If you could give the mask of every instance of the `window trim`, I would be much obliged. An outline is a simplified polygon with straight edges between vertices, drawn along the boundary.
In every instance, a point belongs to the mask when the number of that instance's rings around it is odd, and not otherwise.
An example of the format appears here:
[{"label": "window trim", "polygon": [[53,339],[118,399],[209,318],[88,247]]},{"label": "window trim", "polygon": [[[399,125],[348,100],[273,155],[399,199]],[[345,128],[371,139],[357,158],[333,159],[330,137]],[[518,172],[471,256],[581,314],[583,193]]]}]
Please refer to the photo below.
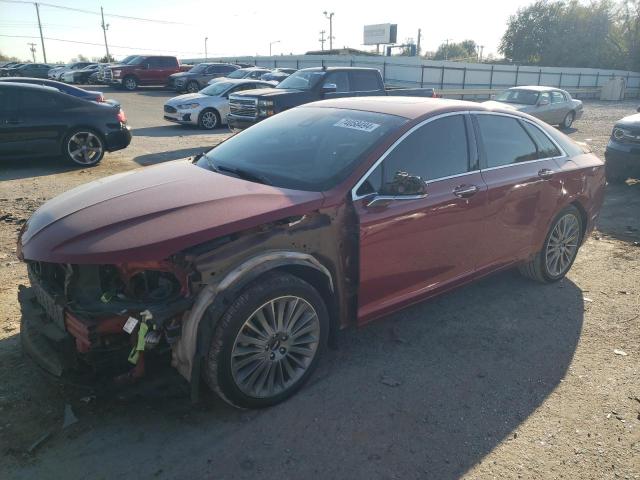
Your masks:
[{"label": "window trim", "polygon": [[[428,118],[415,125],[394,142],[374,163],[360,179],[351,190],[351,198],[353,202],[373,195],[384,197],[377,192],[373,192],[358,196],[357,191],[373,172],[386,158],[402,142],[410,135],[418,129],[427,124],[438,119],[456,115],[461,115],[465,123],[465,127],[467,140],[468,162],[468,169],[475,162],[471,157],[474,152],[478,158],[477,145],[473,152],[469,146],[471,133],[466,122],[466,117],[471,111],[456,111],[441,114]],[[480,171],[480,165],[477,157],[475,163],[478,168],[462,173],[430,180],[424,181],[425,185],[444,180],[458,177]],[[387,196],[384,198],[395,199],[404,199],[408,200],[424,198],[426,195],[414,196],[395,196],[391,197]]]},{"label": "window trim", "polygon": [[[569,157],[562,147],[546,132],[533,121],[523,117],[506,113],[485,111],[472,111],[471,115],[473,119],[475,115],[485,115],[502,116],[529,123],[530,124],[542,132],[557,148],[561,155],[557,156],[548,157],[503,165],[492,167],[486,167],[486,154],[484,150],[484,146],[482,137],[479,131],[479,124],[474,120],[474,124],[476,136],[476,141],[479,143],[477,147],[480,154],[480,171],[482,172],[528,164],[531,163],[552,160]],[[535,141],[531,139],[535,146],[538,147]],[[528,137],[529,134],[523,129]]]}]

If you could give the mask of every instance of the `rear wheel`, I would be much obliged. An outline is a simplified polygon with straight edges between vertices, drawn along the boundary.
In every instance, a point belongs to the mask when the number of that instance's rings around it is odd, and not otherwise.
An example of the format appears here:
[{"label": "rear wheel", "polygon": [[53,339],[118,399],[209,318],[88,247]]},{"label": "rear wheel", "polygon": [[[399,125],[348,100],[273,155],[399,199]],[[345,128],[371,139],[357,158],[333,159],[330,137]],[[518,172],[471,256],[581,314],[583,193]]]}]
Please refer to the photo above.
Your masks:
[{"label": "rear wheel", "polygon": [[260,278],[248,286],[232,303],[217,325],[208,355],[205,371],[205,381],[219,396],[232,405],[244,408],[259,408],[274,405],[290,397],[304,384],[315,368],[328,336],[329,321],[326,307],[319,293],[308,283],[297,277],[282,273],[271,273]]},{"label": "rear wheel", "polygon": [[197,93],[200,89],[199,85],[197,81],[191,81],[187,84],[186,90],[190,93]]},{"label": "rear wheel", "polygon": [[561,211],[553,221],[544,243],[542,250],[535,255],[529,262],[519,268],[523,275],[540,282],[549,283],[562,279],[570,269],[575,259],[582,240],[583,225],[582,216],[575,206],[569,206]]},{"label": "rear wheel", "polygon": [[77,165],[85,167],[97,165],[103,157],[105,152],[103,141],[97,133],[89,129],[76,129],[66,136],[63,145],[63,153],[65,158]]},{"label": "rear wheel", "polygon": [[123,87],[127,90],[131,91],[136,90],[138,86],[138,82],[136,78],[132,76],[128,76],[123,79]]},{"label": "rear wheel", "polygon": [[220,119],[219,115],[217,111],[213,109],[204,109],[200,114],[198,120],[198,127],[205,129],[210,130],[214,129],[218,127],[220,123]]}]

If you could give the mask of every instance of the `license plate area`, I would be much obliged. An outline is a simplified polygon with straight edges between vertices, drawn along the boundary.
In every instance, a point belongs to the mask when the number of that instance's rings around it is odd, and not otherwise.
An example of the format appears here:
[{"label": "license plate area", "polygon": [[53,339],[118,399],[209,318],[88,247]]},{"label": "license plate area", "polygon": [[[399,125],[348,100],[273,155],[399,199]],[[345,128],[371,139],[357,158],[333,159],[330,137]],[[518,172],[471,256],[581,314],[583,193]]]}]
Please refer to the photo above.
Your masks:
[{"label": "license plate area", "polygon": [[48,318],[58,327],[62,330],[66,332],[64,317],[64,308],[56,302],[55,298],[44,289],[38,280],[34,278],[34,276],[30,274],[30,282],[38,302],[45,312]]}]

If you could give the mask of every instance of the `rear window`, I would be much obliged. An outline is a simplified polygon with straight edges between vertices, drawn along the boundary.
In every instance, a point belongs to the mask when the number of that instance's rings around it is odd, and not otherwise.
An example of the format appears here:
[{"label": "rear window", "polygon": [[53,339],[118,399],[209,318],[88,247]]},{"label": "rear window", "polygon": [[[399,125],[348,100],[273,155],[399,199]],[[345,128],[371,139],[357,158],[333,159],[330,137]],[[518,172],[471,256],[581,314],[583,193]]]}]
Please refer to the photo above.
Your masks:
[{"label": "rear window", "polygon": [[378,75],[376,72],[356,71],[351,71],[351,80],[352,84],[351,86],[353,91],[369,91],[380,90],[380,87],[378,79]]},{"label": "rear window", "polygon": [[347,177],[369,152],[391,133],[407,122],[405,118],[384,114],[341,109],[313,107],[302,107],[286,111],[265,120],[245,130],[212,149],[196,163],[201,167],[211,169],[241,170],[266,179],[270,184],[285,188],[312,191],[323,191],[333,188]]}]

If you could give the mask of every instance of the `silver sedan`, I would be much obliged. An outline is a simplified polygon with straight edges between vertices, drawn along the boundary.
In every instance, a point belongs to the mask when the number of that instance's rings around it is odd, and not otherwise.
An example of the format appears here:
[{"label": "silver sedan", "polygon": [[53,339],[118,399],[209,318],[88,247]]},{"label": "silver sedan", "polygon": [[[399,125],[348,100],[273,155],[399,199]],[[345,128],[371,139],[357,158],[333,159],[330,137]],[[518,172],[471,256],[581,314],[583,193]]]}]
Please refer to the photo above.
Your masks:
[{"label": "silver sedan", "polygon": [[541,86],[520,86],[511,88],[498,95],[491,101],[483,102],[484,105],[517,110],[534,116],[552,125],[558,125],[564,129],[569,129],[575,120],[581,118],[583,111],[582,101],[572,98],[568,92],[557,88]]},{"label": "silver sedan", "polygon": [[229,112],[229,103],[228,98],[229,94],[241,91],[269,87],[274,87],[271,83],[250,79],[231,79],[227,78],[208,86],[198,92],[177,96],[167,101],[164,106],[164,120],[185,125],[197,126],[204,129],[215,129],[226,123],[226,119]]}]

